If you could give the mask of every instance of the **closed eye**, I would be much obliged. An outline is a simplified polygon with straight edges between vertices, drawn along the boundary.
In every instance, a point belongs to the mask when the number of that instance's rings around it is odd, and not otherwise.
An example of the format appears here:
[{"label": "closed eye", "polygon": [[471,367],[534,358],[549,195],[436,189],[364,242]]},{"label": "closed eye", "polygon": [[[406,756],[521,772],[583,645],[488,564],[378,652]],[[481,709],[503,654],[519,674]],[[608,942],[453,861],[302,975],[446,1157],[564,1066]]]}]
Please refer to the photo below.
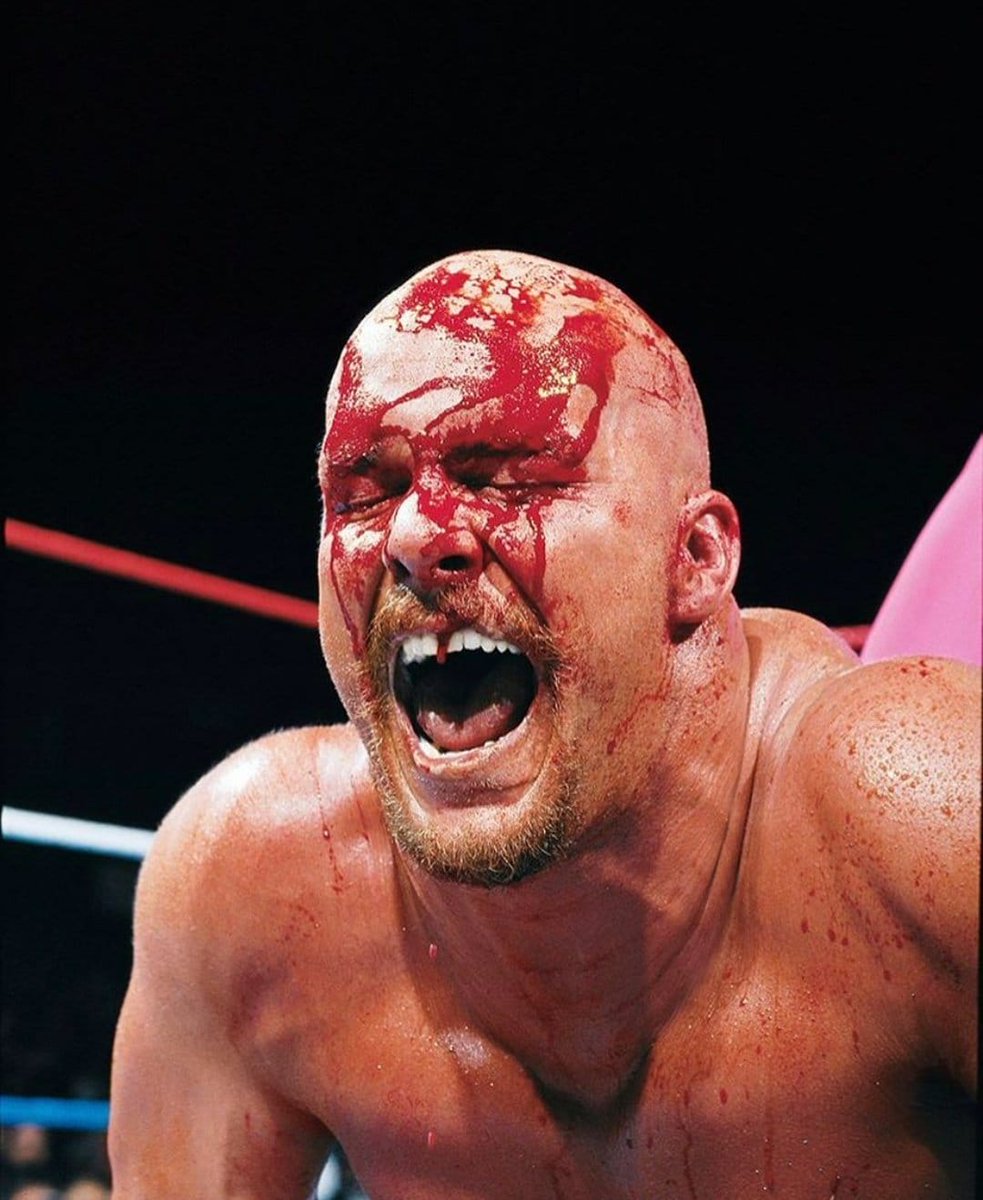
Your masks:
[{"label": "closed eye", "polygon": [[539,488],[563,487],[568,481],[569,472],[550,455],[534,449],[513,447],[509,448],[482,447],[456,451],[447,459],[447,470],[455,480],[473,491],[490,489],[514,492]]},{"label": "closed eye", "polygon": [[368,511],[392,499],[401,497],[409,488],[411,481],[410,473],[402,467],[389,467],[381,465],[373,458],[366,456],[350,467],[334,468],[328,472],[325,489],[325,503],[327,510],[335,515]]},{"label": "closed eye", "polygon": [[583,472],[579,470],[572,472],[551,459],[541,455],[527,455],[494,462],[484,462],[478,467],[469,463],[467,469],[459,469],[454,472],[454,479],[473,492],[489,491],[520,495],[549,491],[560,491],[583,479]]}]

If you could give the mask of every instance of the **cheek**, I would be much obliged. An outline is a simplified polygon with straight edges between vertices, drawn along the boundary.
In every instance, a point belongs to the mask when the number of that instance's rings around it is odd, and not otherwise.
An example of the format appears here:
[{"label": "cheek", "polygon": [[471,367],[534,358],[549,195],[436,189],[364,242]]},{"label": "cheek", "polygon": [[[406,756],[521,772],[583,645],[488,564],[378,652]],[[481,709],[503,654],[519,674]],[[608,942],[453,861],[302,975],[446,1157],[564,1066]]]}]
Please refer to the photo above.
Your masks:
[{"label": "cheek", "polygon": [[667,546],[657,513],[643,505],[602,504],[597,506],[577,505],[565,509],[558,503],[545,529],[543,605],[552,609],[552,621],[559,630],[565,623],[587,631],[599,653],[611,653],[611,646],[634,645],[633,655],[654,637],[665,640],[667,633],[668,571]]},{"label": "cheek", "polygon": [[576,548],[577,507],[559,497],[533,497],[521,504],[507,503],[484,515],[481,536],[517,587],[546,617],[551,594],[556,591],[556,580],[562,581],[569,571],[575,569],[574,560],[578,559]]},{"label": "cheek", "polygon": [[562,636],[567,629],[583,624],[579,592],[588,578],[601,569],[601,565],[585,552],[577,533],[584,519],[581,505],[554,497],[515,505],[504,505],[493,514],[486,514],[480,533],[492,556],[487,575],[505,596],[514,590],[538,613],[554,634]]},{"label": "cheek", "polygon": [[512,509],[487,520],[482,532],[484,540],[513,583],[536,608],[540,609],[543,601],[546,560],[546,536],[540,516],[535,513]]},{"label": "cheek", "polygon": [[319,582],[321,597],[322,624],[329,628],[322,635],[333,644],[339,639],[330,636],[331,627],[339,625],[344,629],[350,651],[356,657],[364,652],[364,637],[372,604],[383,569],[382,553],[385,537],[384,530],[352,525],[339,525],[322,540],[319,556]]},{"label": "cheek", "polygon": [[615,506],[613,515],[616,522],[623,528],[627,528],[631,525],[633,510],[631,502],[627,500],[623,500],[618,502]]}]

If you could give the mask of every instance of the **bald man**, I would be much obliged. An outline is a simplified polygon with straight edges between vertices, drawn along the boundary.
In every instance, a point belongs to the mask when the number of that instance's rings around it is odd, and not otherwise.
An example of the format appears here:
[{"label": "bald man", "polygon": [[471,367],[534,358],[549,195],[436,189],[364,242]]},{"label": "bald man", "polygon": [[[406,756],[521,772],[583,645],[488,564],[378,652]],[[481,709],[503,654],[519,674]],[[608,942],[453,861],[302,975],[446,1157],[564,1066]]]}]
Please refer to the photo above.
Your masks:
[{"label": "bald man", "polygon": [[302,1200],[336,1138],[372,1200],[730,1200],[767,1194],[800,1200],[960,1197],[972,1191],[975,1074],[980,671],[954,661],[917,657],[862,666],[836,635],[802,614],[736,607],[739,525],[732,501],[711,486],[701,404],[683,356],[624,293],[586,272],[513,252],[468,252],[428,266],[378,305],[346,344],[330,386],[321,465],[320,630],[325,659],[351,724],[279,732],[243,748],[197,783],[164,821],[139,881],[133,976],[118,1029],[112,1096],[113,1200]]}]

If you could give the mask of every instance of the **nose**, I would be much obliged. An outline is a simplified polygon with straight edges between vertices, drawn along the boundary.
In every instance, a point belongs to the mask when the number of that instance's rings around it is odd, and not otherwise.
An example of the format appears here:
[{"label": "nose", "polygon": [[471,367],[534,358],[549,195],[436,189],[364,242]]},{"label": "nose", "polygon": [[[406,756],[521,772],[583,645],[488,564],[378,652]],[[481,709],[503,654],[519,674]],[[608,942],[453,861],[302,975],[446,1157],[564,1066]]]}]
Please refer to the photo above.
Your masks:
[{"label": "nose", "polygon": [[403,499],[393,516],[383,553],[384,562],[396,581],[421,592],[434,591],[477,579],[484,566],[483,546],[473,531],[462,522],[462,515],[456,507],[448,504],[446,517],[437,506],[434,512],[416,490],[411,490]]}]

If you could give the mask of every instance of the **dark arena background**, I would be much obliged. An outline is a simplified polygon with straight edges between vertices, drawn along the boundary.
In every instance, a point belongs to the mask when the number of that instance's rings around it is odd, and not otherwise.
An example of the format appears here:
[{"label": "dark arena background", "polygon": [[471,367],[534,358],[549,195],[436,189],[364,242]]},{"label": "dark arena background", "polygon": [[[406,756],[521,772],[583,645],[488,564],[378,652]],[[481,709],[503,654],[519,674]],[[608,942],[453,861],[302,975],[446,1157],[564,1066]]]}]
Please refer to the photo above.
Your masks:
[{"label": "dark arena background", "polygon": [[[837,627],[869,623],[920,528],[962,466],[979,434],[971,232],[971,37],[944,8],[893,10],[879,22],[846,8],[787,5],[763,15],[616,6],[552,10],[462,5],[348,9],[326,3],[144,6],[21,0],[9,27],[13,85],[8,260],[12,264],[5,481],[7,518],[313,601],[318,512],[315,467],[323,394],[344,340],[370,306],[411,272],[455,249],[495,246],[529,251],[595,271],[625,289],[672,335],[690,361],[708,413],[715,483],[736,501],[745,531],[739,602],[799,609]],[[342,718],[312,630],[7,548],[4,803],[9,807],[151,830],[199,774],[234,748],[268,730]],[[48,1179],[66,1198],[109,1194],[101,1132],[32,1130],[17,1099],[106,1100],[113,1029],[128,975],[135,861],[4,839],[3,1083],[5,1200],[24,1178]],[[341,1182],[324,1184],[323,1195],[355,1194]]]}]

